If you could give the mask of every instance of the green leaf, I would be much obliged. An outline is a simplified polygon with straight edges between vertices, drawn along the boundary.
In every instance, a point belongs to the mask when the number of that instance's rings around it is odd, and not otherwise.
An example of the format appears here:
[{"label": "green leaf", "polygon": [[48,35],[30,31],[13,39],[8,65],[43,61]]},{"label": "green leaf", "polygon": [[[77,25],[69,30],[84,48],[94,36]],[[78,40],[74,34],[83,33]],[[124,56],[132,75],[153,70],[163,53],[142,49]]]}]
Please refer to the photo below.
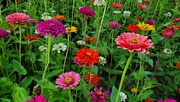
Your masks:
[{"label": "green leaf", "polygon": [[142,80],[143,79],[145,75],[144,70],[144,68],[139,69],[136,73],[135,71],[134,74],[135,79],[140,80]]},{"label": "green leaf", "polygon": [[20,87],[21,86],[26,89],[32,82],[34,79],[34,77],[32,76],[27,76],[29,77],[25,77],[20,83]]},{"label": "green leaf", "polygon": [[140,94],[135,97],[137,97],[135,101],[135,102],[139,102],[142,101],[142,100],[147,98],[150,97],[151,94],[153,94],[153,91],[152,90],[148,90],[144,92],[143,92]]},{"label": "green leaf", "polygon": [[[50,89],[56,91],[57,89],[54,84],[49,81],[46,79],[45,78],[43,87],[47,89]],[[42,87],[42,80],[36,80],[38,85]]]},{"label": "green leaf", "polygon": [[153,60],[148,58],[148,56],[146,56],[146,60],[145,60],[152,68],[153,66]]},{"label": "green leaf", "polygon": [[[117,92],[118,92],[117,88],[113,85],[111,95],[110,93],[110,98],[111,102],[115,102],[116,100]],[[120,98],[119,96],[119,101],[117,102],[120,102]]]},{"label": "green leaf", "polygon": [[56,69],[58,70],[54,70],[50,72],[46,72],[46,76],[44,77],[49,78],[50,78],[54,76],[58,75],[64,70],[62,69]]},{"label": "green leaf", "polygon": [[0,97],[0,102],[11,102],[9,99],[1,98]]},{"label": "green leaf", "polygon": [[18,73],[22,75],[26,75],[27,73],[26,69],[16,60],[14,58],[12,62],[13,64],[13,69],[18,72]]},{"label": "green leaf", "polygon": [[114,74],[121,75],[122,73],[122,71],[118,70],[112,70],[111,69],[110,74]]},{"label": "green leaf", "polygon": [[24,102],[30,98],[27,92],[24,88],[20,87],[15,87],[13,91],[12,95],[14,102]]}]

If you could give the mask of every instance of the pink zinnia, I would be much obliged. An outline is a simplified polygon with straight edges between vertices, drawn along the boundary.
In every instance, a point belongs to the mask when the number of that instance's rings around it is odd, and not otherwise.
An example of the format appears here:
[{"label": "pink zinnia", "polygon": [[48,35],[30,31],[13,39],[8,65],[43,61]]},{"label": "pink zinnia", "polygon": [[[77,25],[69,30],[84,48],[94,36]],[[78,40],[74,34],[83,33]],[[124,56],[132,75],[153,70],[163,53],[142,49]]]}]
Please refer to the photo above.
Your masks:
[{"label": "pink zinnia", "polygon": [[146,5],[142,4],[137,4],[137,8],[141,9],[142,10],[146,9]]},{"label": "pink zinnia", "polygon": [[112,2],[112,6],[115,8],[122,8],[124,6],[122,4],[114,2],[113,4]]},{"label": "pink zinnia", "polygon": [[151,40],[152,39],[148,39],[147,40],[148,36],[141,36],[143,35],[128,32],[127,33],[123,33],[116,38],[115,41],[118,46],[118,48],[122,48],[129,51],[130,52],[132,52],[137,51],[142,53],[149,54],[149,51],[146,49],[150,48],[154,48],[153,44]]},{"label": "pink zinnia", "polygon": [[85,21],[88,21],[88,18],[90,15],[92,18],[95,14],[94,10],[88,7],[81,7],[78,9],[78,13],[85,15]]},{"label": "pink zinnia", "polygon": [[164,101],[161,99],[156,102],[178,102],[176,100],[168,98],[167,97]]},{"label": "pink zinnia", "polygon": [[11,14],[6,17],[6,22],[18,24],[27,22],[31,22],[32,20],[29,16],[23,13],[16,12],[16,13]]},{"label": "pink zinnia", "polygon": [[55,87],[59,88],[70,89],[74,89],[75,86],[79,83],[80,79],[80,75],[79,74],[72,71],[71,72],[67,72],[60,75],[59,74],[59,78],[56,79],[56,82],[57,86]]},{"label": "pink zinnia", "polygon": [[117,22],[109,22],[107,26],[110,28],[111,28],[115,29],[120,27],[120,24]]},{"label": "pink zinnia", "polygon": [[48,101],[44,99],[44,95],[42,94],[41,94],[38,96],[37,94],[35,98],[31,97],[30,100],[26,100],[26,102],[48,102]]}]

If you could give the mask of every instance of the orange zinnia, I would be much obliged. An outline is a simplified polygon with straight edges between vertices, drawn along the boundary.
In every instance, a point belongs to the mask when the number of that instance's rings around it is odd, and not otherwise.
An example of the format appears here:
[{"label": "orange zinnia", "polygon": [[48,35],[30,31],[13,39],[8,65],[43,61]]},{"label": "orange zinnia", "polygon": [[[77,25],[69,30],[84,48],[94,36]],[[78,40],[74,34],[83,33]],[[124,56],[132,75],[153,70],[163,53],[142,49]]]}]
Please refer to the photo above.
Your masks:
[{"label": "orange zinnia", "polygon": [[53,17],[53,20],[62,20],[60,21],[67,19],[62,15],[57,14],[57,15]]},{"label": "orange zinnia", "polygon": [[95,74],[91,74],[89,73],[87,74],[86,75],[86,81],[91,84],[97,84],[99,81],[99,76]]},{"label": "orange zinnia", "polygon": [[96,39],[95,37],[90,37],[92,36],[85,38],[85,41],[93,42],[97,40]]},{"label": "orange zinnia", "polygon": [[26,36],[25,40],[28,41],[29,40],[30,41],[38,39],[36,38],[38,37],[31,35],[27,35],[29,36]]}]

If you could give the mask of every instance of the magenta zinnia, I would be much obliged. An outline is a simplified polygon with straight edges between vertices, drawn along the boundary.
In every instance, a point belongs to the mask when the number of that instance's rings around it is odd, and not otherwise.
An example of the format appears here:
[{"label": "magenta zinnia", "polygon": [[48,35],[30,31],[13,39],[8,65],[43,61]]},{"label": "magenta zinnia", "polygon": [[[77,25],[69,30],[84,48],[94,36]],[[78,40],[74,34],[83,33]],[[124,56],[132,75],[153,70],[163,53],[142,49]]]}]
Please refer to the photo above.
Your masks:
[{"label": "magenta zinnia", "polygon": [[65,34],[65,32],[66,30],[64,25],[56,20],[45,20],[47,21],[43,21],[39,22],[37,26],[36,27],[37,31],[43,35],[50,34],[56,38],[57,38],[59,34]]},{"label": "magenta zinnia", "polygon": [[118,48],[122,48],[129,51],[130,52],[132,52],[137,51],[142,53],[149,54],[149,51],[146,49],[150,48],[154,48],[153,44],[151,40],[152,39],[148,39],[147,40],[148,36],[141,36],[143,35],[128,32],[127,33],[123,33],[116,38],[115,41],[118,46]]},{"label": "magenta zinnia", "polygon": [[74,89],[75,86],[79,83],[80,79],[80,75],[79,74],[72,71],[71,72],[67,72],[60,75],[59,74],[59,78],[56,79],[56,81],[57,87],[56,85],[57,88],[70,89]]},{"label": "magenta zinnia", "polygon": [[102,88],[99,88],[95,87],[93,92],[92,90],[90,94],[89,95],[89,96],[92,100],[94,102],[105,102],[106,100],[107,98],[108,100],[109,94],[111,92],[108,91],[102,92]]},{"label": "magenta zinnia", "polygon": [[23,13],[16,12],[16,13],[11,14],[6,17],[6,22],[18,24],[27,22],[31,22],[32,19],[27,15]]},{"label": "magenta zinnia", "polygon": [[8,32],[6,30],[2,29],[0,29],[0,38],[6,38],[4,37],[8,36]]},{"label": "magenta zinnia", "polygon": [[95,14],[94,10],[88,7],[80,7],[78,11],[78,13],[80,13],[84,15],[85,15],[85,21],[88,21],[88,17],[91,16],[92,18]]},{"label": "magenta zinnia", "polygon": [[26,100],[26,102],[48,102],[48,101],[44,99],[44,95],[42,94],[38,95],[37,94],[35,98],[31,97],[30,100]]},{"label": "magenta zinnia", "polygon": [[120,27],[120,24],[117,22],[109,22],[107,26],[110,28],[115,29]]}]

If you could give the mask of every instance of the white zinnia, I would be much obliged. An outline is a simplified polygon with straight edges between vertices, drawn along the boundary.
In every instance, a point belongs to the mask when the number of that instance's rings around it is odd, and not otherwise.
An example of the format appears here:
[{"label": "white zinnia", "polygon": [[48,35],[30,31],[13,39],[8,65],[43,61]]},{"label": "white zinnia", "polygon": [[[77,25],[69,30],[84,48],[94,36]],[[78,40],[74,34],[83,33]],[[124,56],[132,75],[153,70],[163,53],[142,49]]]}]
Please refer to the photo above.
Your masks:
[{"label": "white zinnia", "polygon": [[130,16],[131,12],[129,11],[125,11],[123,12],[124,16]]},{"label": "white zinnia", "polygon": [[96,6],[102,6],[100,5],[105,6],[106,4],[107,3],[103,0],[95,0],[93,4]]},{"label": "white zinnia", "polygon": [[68,46],[62,43],[58,43],[60,44],[54,44],[52,49],[53,51],[55,50],[59,51],[57,52],[60,53],[60,51],[65,51],[67,47]]},{"label": "white zinnia", "polygon": [[85,45],[87,43],[83,40],[78,40],[76,43],[79,45]]},{"label": "white zinnia", "polygon": [[137,3],[142,3],[142,0],[138,0]]},{"label": "white zinnia", "polygon": [[171,17],[173,15],[169,12],[167,12],[166,14],[165,12],[165,17]]},{"label": "white zinnia", "polygon": [[47,47],[46,47],[42,45],[37,48],[42,52],[43,51],[47,51]]},{"label": "white zinnia", "polygon": [[44,20],[51,20],[52,18],[53,17],[49,16],[51,14],[47,13],[43,13],[41,19]]},{"label": "white zinnia", "polygon": [[127,96],[124,92],[120,92],[120,97],[121,101],[125,102],[126,98],[127,100]]},{"label": "white zinnia", "polygon": [[100,64],[104,65],[106,63],[106,59],[104,57],[100,56],[99,57],[100,60],[99,61]]},{"label": "white zinnia", "polygon": [[164,53],[168,54],[172,54],[172,51],[170,49],[166,48],[165,50],[164,48]]}]

